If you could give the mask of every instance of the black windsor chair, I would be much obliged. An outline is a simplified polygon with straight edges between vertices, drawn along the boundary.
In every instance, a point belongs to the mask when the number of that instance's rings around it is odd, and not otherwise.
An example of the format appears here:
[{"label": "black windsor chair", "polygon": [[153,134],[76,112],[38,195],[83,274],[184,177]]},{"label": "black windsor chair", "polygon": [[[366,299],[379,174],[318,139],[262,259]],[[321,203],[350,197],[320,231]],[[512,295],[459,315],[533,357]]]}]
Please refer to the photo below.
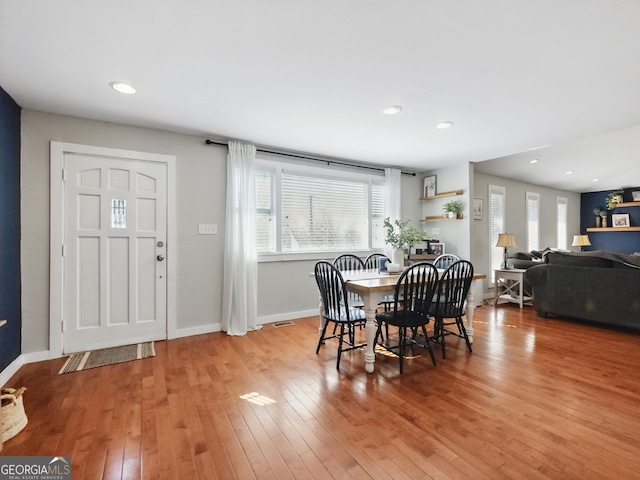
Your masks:
[{"label": "black windsor chair", "polygon": [[[336,266],[341,272],[348,271],[356,271],[356,272],[365,270],[365,264],[361,258],[353,254],[344,254],[334,258],[333,265]],[[364,303],[360,296],[356,293],[348,292],[349,303],[353,307],[362,308],[364,307]]]},{"label": "black windsor chair", "polygon": [[[469,261],[459,260],[446,269],[441,275],[436,297],[430,307],[429,314],[435,318],[434,329],[434,341],[441,344],[442,352],[442,359],[446,358],[445,336],[454,335],[465,340],[470,354],[472,349],[462,318],[465,314],[466,298],[473,279],[474,271],[473,266]],[[444,327],[456,325],[458,331],[448,330]],[[447,323],[446,319],[454,319]]]},{"label": "black windsor chair", "polygon": [[388,258],[382,253],[372,253],[364,260],[365,269],[370,270],[377,270],[378,268],[378,259],[381,258]]},{"label": "black windsor chair", "polygon": [[433,262],[434,266],[438,269],[442,269],[443,270],[447,268],[457,261],[461,260],[461,258],[454,254],[442,254],[436,258]]},{"label": "black windsor chair", "polygon": [[[348,295],[342,275],[337,267],[327,261],[320,261],[315,265],[314,274],[322,298],[323,306],[322,317],[324,321],[316,351],[316,355],[327,339],[338,338],[338,352],[336,368],[340,369],[340,362],[342,353],[352,350],[365,347],[367,343],[355,344],[355,326],[363,326],[366,321],[365,312],[360,308],[356,308],[350,305]],[[335,327],[333,334],[327,336],[327,328],[330,322],[340,329],[337,334]]]},{"label": "black windsor chair", "polygon": [[[378,339],[382,332],[382,327],[390,325],[399,327],[399,343],[397,347],[384,345],[380,345],[393,353],[398,353],[400,373],[404,373],[404,365],[405,349],[415,344],[428,350],[435,367],[436,363],[430,338],[427,334],[426,327],[430,320],[429,310],[438,287],[438,273],[436,268],[428,262],[420,262],[409,267],[400,275],[394,291],[395,300],[390,311],[376,313],[378,324],[374,345],[378,345]],[[419,327],[422,331],[425,339],[425,344],[418,343],[415,339]]]}]

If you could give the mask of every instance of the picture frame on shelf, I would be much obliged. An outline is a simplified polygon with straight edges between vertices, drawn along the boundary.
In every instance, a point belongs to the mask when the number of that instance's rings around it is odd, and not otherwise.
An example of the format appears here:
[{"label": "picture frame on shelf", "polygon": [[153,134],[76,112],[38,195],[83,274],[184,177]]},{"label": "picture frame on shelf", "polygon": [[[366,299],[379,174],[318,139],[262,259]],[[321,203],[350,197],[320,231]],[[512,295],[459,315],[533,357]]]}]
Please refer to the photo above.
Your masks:
[{"label": "picture frame on shelf", "polygon": [[436,255],[443,255],[445,252],[445,244],[443,243],[438,243],[430,242],[429,245],[431,251]]},{"label": "picture frame on shelf", "polygon": [[640,191],[633,191],[632,194],[632,198],[634,202],[640,201]]},{"label": "picture frame on shelf", "polygon": [[630,221],[629,214],[612,214],[612,226],[615,228],[619,228],[630,227]]},{"label": "picture frame on shelf", "polygon": [[483,219],[484,199],[482,198],[474,198],[473,209],[474,220],[481,220]]},{"label": "picture frame on shelf", "polygon": [[432,197],[436,195],[437,187],[437,175],[430,175],[423,178],[423,193],[425,198]]}]

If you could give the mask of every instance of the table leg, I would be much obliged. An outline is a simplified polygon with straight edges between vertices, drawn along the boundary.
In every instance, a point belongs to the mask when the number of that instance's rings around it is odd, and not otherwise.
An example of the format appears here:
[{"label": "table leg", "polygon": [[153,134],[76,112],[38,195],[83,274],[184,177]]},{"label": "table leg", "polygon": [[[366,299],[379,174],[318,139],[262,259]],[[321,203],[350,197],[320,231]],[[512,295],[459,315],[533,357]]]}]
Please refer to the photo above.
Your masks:
[{"label": "table leg", "polygon": [[518,281],[519,287],[519,306],[521,310],[523,307],[523,299],[524,295],[523,288],[523,280],[522,278]]},{"label": "table leg", "polygon": [[476,307],[475,302],[475,289],[477,285],[478,280],[473,280],[466,299],[466,318],[467,322],[465,327],[467,334],[470,343],[473,343],[473,323],[474,311]]},{"label": "table leg", "polygon": [[374,342],[377,329],[377,322],[375,317],[378,305],[382,299],[382,294],[375,292],[371,292],[360,296],[363,300],[366,317],[365,333],[366,335],[366,345],[364,354],[365,362],[365,371],[368,373],[373,373],[375,368],[375,347]]}]

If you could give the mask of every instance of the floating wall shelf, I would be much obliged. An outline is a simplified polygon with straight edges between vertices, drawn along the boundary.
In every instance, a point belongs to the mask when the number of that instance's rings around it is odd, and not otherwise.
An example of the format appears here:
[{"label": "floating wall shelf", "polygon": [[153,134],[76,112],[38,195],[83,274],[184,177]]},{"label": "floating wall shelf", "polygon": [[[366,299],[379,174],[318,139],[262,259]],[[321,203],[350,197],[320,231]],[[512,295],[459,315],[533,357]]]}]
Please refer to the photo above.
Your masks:
[{"label": "floating wall shelf", "polygon": [[440,221],[455,220],[459,220],[463,218],[463,214],[457,214],[459,215],[455,218],[444,217],[443,215],[435,216],[428,216],[421,220],[419,221],[424,222],[433,222]]},{"label": "floating wall shelf", "polygon": [[462,195],[463,194],[463,190],[456,190],[454,191],[442,192],[432,196],[426,197],[422,197],[421,200],[430,200],[452,196]]},{"label": "floating wall shelf", "polygon": [[631,207],[640,206],[640,202],[627,202],[623,203],[620,203],[615,205],[613,208],[624,207]]},{"label": "floating wall shelf", "polygon": [[586,229],[587,232],[613,232],[636,231],[640,231],[640,226],[634,226],[630,227],[615,227],[597,228],[595,227]]}]

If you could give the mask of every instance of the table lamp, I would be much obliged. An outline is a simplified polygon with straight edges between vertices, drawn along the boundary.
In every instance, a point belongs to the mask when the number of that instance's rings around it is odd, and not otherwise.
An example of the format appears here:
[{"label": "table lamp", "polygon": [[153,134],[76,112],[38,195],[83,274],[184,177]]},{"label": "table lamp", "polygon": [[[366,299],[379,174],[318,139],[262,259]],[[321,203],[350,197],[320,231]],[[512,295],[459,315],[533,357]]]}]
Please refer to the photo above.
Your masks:
[{"label": "table lamp", "polygon": [[502,268],[507,270],[507,247],[517,247],[514,234],[510,234],[504,233],[499,235],[496,245],[498,247],[504,247],[504,260]]},{"label": "table lamp", "polygon": [[585,235],[574,235],[573,238],[572,246],[577,246],[579,247],[579,251],[582,251],[582,247],[585,246],[590,246],[591,244],[588,235],[584,234]]}]

